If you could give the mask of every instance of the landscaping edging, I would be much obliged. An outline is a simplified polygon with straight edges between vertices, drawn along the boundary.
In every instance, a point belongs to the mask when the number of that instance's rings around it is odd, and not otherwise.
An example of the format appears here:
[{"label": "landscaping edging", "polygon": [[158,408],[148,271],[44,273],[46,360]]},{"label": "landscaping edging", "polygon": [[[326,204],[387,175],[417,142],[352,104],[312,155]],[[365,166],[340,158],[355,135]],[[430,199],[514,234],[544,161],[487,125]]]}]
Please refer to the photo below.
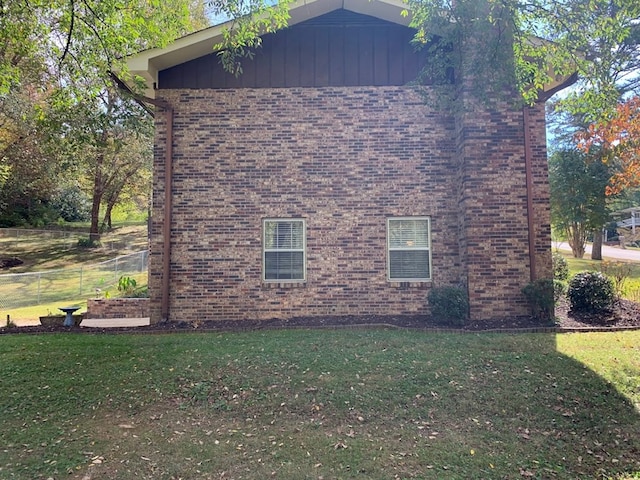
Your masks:
[{"label": "landscaping edging", "polygon": [[[388,323],[362,323],[349,325],[289,325],[240,326],[233,328],[228,326],[219,328],[203,327],[190,327],[182,325],[175,328],[158,328],[158,324],[153,324],[148,326],[112,328],[86,327],[65,327],[64,331],[79,333],[123,334],[144,335],[195,333],[222,333],[288,330],[343,330],[390,329],[439,334],[457,334],[461,335],[470,334],[523,334],[540,333],[544,334],[579,333],[592,333],[623,332],[640,330],[640,326],[598,327],[559,327],[500,328],[481,330],[455,329],[436,327],[413,327],[401,326]],[[0,328],[0,335],[13,333],[24,334],[37,334],[56,333],[62,331],[62,327],[52,326],[45,330],[41,327],[24,326],[22,327]]]}]

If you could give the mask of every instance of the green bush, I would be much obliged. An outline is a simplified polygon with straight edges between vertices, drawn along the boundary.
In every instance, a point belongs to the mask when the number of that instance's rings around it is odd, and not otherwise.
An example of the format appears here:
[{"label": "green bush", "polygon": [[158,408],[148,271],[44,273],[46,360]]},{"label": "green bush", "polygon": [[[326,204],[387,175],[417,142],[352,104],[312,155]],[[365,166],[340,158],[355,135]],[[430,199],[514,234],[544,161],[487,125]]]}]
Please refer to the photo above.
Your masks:
[{"label": "green bush", "polygon": [[96,248],[100,246],[100,242],[89,237],[80,237],[77,242],[77,246],[80,248]]},{"label": "green bush", "polygon": [[428,302],[431,308],[431,315],[437,323],[452,326],[464,326],[466,320],[468,316],[469,304],[466,290],[460,287],[446,286],[448,287],[436,287],[431,289],[428,295]]},{"label": "green bush", "polygon": [[568,263],[565,257],[561,254],[557,252],[552,253],[553,275],[553,279],[561,281],[566,281],[569,277],[569,270]]},{"label": "green bush", "polygon": [[525,286],[522,290],[530,305],[532,310],[533,316],[541,320],[550,321],[554,318],[555,305],[559,299],[565,292],[565,288],[564,283],[558,280],[550,279],[538,279]]},{"label": "green bush", "polygon": [[123,297],[132,297],[137,288],[137,281],[133,278],[126,276],[120,276],[118,283],[117,288]]},{"label": "green bush", "polygon": [[599,272],[591,271],[580,272],[573,276],[569,282],[568,291],[567,295],[572,309],[580,311],[593,312],[600,312],[609,310],[613,307],[615,300],[615,290],[612,281],[605,275]]},{"label": "green bush", "polygon": [[91,203],[87,195],[77,186],[69,186],[71,187],[60,188],[53,196],[51,200],[50,205],[64,221],[71,222],[84,222],[90,220]]},{"label": "green bush", "polygon": [[619,261],[602,261],[600,267],[600,271],[608,277],[612,281],[617,299],[623,296],[625,285],[632,275],[633,269],[631,263]]},{"label": "green bush", "polygon": [[149,298],[149,293],[147,284],[143,286],[138,287],[131,293],[130,297],[133,298]]}]

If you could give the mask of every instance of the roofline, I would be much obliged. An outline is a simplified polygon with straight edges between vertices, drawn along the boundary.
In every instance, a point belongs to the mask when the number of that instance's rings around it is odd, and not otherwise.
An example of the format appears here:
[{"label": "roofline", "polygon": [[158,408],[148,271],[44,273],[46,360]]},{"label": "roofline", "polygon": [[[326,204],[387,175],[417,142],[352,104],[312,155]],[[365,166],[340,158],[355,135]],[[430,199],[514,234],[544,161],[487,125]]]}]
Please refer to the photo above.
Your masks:
[{"label": "roofline", "polygon": [[[179,38],[164,48],[156,48],[143,51],[128,58],[127,63],[128,70],[131,75],[143,77],[147,85],[146,97],[154,98],[155,94],[154,89],[158,81],[158,75],[160,71],[203,56],[213,53],[213,46],[222,41],[224,31],[232,25],[233,21],[229,21]],[[401,0],[296,0],[289,7],[290,18],[287,25],[292,26],[310,19],[315,18],[338,9],[343,9],[358,13],[372,16],[401,25],[408,26],[411,20],[410,15],[403,16],[402,12],[408,10],[408,5]]]},{"label": "roofline", "polygon": [[[222,41],[225,30],[232,26],[233,20],[226,22],[180,37],[164,48],[157,48],[146,50],[131,56],[127,60],[128,73],[133,77],[143,77],[147,87],[143,95],[151,99],[155,98],[155,90],[158,84],[158,76],[160,71],[212,53],[214,45]],[[408,4],[401,0],[297,0],[289,5],[289,27],[320,16],[338,9],[344,9],[352,12],[371,16],[400,25],[409,26],[412,15],[401,15],[408,10]],[[577,74],[556,77],[541,91],[541,100],[546,101],[550,96],[577,81]],[[533,43],[546,42],[542,39],[533,37],[530,39]]]}]

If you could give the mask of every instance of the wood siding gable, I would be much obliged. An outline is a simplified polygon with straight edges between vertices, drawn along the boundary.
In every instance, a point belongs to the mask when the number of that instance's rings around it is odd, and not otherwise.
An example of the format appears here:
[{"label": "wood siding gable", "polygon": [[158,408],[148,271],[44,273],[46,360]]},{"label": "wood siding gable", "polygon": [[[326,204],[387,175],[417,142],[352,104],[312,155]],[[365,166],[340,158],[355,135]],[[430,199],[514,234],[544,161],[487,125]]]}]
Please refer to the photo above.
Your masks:
[{"label": "wood siding gable", "polygon": [[209,89],[350,86],[399,86],[415,81],[426,61],[426,48],[418,51],[410,43],[415,33],[413,29],[373,17],[340,9],[263,37],[263,43],[253,59],[243,61],[243,74],[237,77],[225,72],[215,52],[159,72],[159,89]]}]

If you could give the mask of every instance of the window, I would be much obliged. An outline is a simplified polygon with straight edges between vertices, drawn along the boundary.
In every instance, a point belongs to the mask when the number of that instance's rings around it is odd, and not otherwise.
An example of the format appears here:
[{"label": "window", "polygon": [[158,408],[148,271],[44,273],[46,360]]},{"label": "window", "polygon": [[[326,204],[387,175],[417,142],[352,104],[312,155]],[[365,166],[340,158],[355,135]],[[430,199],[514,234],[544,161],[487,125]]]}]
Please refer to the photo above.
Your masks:
[{"label": "window", "polygon": [[388,279],[392,281],[431,281],[430,223],[430,219],[426,217],[407,217],[405,218],[389,218],[387,225],[388,255]]},{"label": "window", "polygon": [[304,281],[306,276],[306,269],[305,252],[306,248],[305,227],[305,221],[301,219],[265,219],[263,225],[263,277],[265,281],[292,282]]}]

